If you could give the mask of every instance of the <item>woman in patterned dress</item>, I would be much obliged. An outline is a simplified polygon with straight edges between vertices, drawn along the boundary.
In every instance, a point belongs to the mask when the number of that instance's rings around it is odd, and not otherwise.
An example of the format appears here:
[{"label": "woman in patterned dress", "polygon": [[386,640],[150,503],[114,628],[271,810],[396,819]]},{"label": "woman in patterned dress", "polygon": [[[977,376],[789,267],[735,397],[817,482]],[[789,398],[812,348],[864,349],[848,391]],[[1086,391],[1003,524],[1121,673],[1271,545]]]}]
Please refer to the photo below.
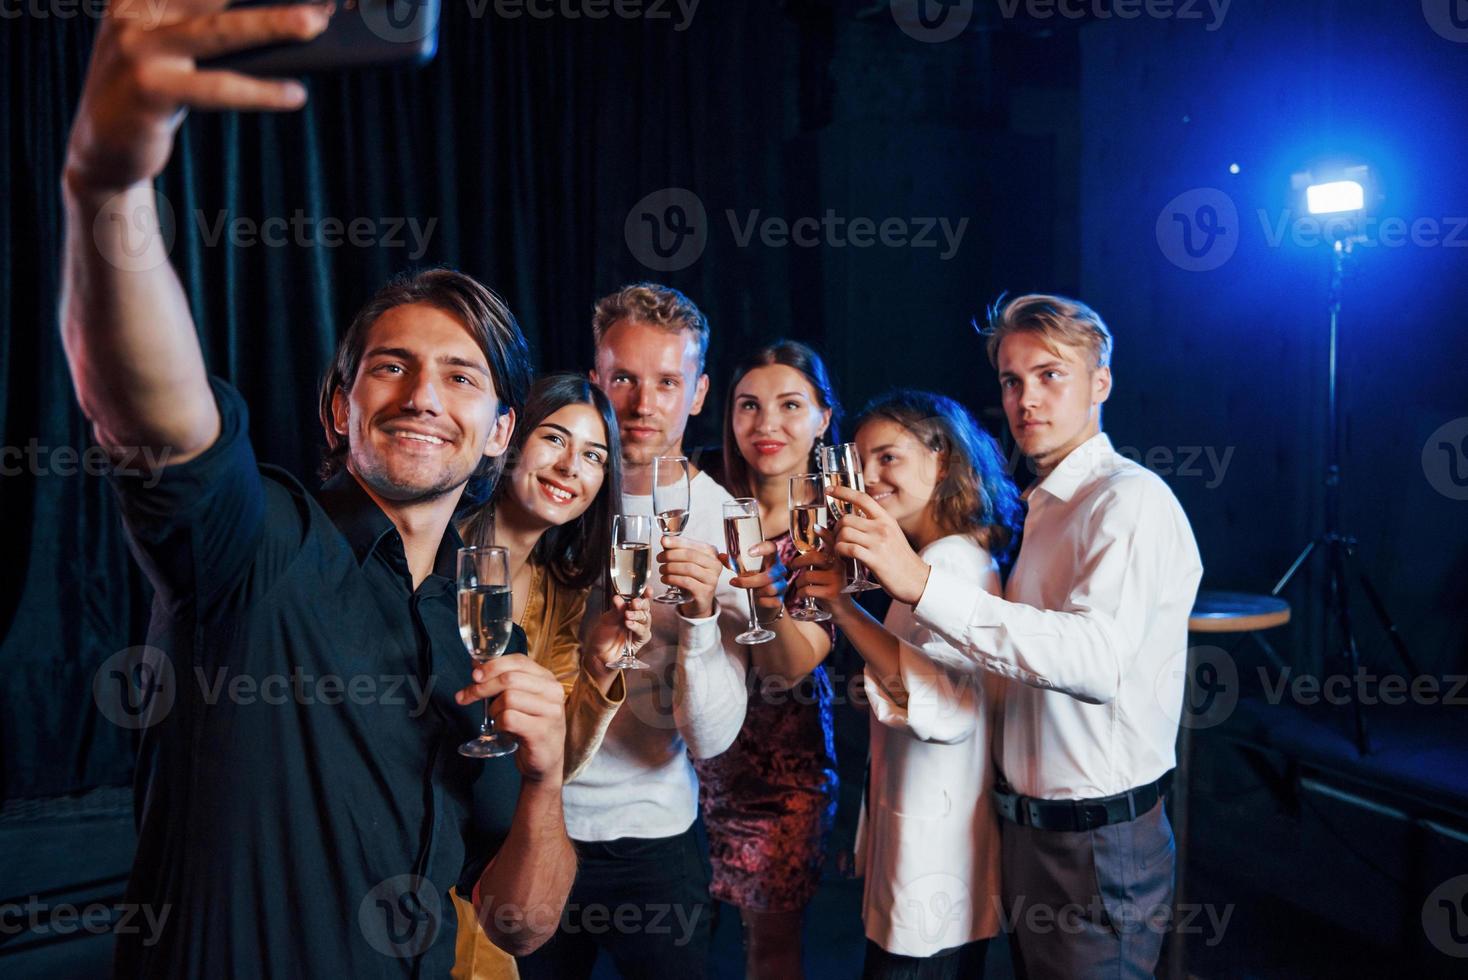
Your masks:
[{"label": "woman in patterned dress", "polygon": [[789,477],[816,471],[814,447],[826,436],[834,440],[839,407],[821,358],[810,348],[795,341],[781,341],[754,352],[735,369],[724,405],[724,484],[732,495],[758,499],[769,569],[751,579],[761,583],[760,617],[778,635],[775,641],[750,647],[750,697],[744,727],[733,745],[722,755],[695,763],[700,783],[700,802],[710,844],[713,897],[740,909],[746,954],[746,977],[800,978],[803,911],[817,890],[836,804],[837,782],[831,726],[832,687],[822,663],[831,649],[835,633],[826,624],[799,622],[783,614],[795,602],[793,589],[786,591],[784,568],[796,555],[789,529]]}]

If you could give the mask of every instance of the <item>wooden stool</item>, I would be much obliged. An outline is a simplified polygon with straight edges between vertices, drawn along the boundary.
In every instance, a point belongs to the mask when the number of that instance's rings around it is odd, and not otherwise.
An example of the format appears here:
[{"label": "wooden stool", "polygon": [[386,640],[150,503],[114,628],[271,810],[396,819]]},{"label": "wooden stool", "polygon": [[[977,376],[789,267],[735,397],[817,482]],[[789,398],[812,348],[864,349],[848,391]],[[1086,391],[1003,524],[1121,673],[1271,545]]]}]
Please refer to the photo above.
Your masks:
[{"label": "wooden stool", "polygon": [[1286,601],[1273,596],[1210,590],[1199,592],[1189,619],[1189,632],[1206,633],[1245,633],[1277,627],[1288,623],[1291,617],[1290,607]]}]

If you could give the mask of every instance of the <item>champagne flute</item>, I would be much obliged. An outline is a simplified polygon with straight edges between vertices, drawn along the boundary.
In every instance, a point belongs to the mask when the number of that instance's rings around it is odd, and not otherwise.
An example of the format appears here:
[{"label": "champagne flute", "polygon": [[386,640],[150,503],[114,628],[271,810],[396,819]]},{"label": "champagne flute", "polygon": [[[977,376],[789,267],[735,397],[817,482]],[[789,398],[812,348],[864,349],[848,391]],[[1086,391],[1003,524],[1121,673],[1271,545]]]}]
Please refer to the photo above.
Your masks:
[{"label": "champagne flute", "polygon": [[[820,463],[824,484],[827,490],[837,486],[864,492],[864,480],[858,451],[854,442],[837,445],[820,447]],[[849,581],[841,590],[845,593],[856,593],[881,587],[869,578],[866,566],[856,559],[845,559]],[[828,502],[833,520],[838,521],[856,510],[853,504],[828,496]]]},{"label": "champagne flute", "polygon": [[[789,478],[790,529],[795,548],[802,555],[820,550],[820,532],[826,526],[828,515],[821,475],[808,473]],[[808,622],[822,622],[831,620],[831,614],[820,608],[812,597],[808,596],[790,614],[793,619]]]},{"label": "champagne flute", "polygon": [[[684,456],[663,456],[655,458],[653,465],[653,506],[662,534],[672,536],[680,536],[687,522],[690,506],[690,483],[688,459]],[[668,586],[662,593],[654,597],[656,602],[674,604],[688,601],[689,596],[676,586]]]},{"label": "champagne flute", "polygon": [[[609,563],[609,579],[616,594],[629,602],[641,596],[646,587],[649,574],[651,549],[651,519],[644,515],[616,515],[613,520],[611,553]],[[608,666],[615,669],[648,669],[650,665],[638,658],[632,650],[629,637],[624,643],[622,656]]]},{"label": "champagne flute", "polygon": [[[754,574],[762,570],[762,559],[748,552],[764,540],[757,501],[752,498],[737,498],[723,504],[723,516],[727,553],[736,576]],[[736,637],[736,641],[749,645],[768,642],[775,639],[775,633],[759,625],[754,589],[749,591],[750,609],[749,629]]]},{"label": "champagne flute", "polygon": [[[513,596],[509,576],[507,548],[502,547],[463,547],[458,551],[457,585],[460,636],[475,664],[483,665],[502,655],[512,634]],[[513,753],[519,747],[512,737],[495,731],[490,712],[489,699],[485,699],[483,720],[477,737],[461,745],[458,750],[461,755],[476,758],[489,758]]]}]

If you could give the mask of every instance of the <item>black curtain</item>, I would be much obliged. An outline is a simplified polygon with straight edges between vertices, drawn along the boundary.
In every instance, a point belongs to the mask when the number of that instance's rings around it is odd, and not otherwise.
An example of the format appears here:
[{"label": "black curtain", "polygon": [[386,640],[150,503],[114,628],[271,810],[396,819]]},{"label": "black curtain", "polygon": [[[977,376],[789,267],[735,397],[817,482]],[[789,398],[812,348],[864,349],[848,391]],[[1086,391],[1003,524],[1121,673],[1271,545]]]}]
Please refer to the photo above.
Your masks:
[{"label": "black curtain", "polygon": [[[641,265],[625,239],[625,218],[636,201],[665,187],[694,188],[712,212],[722,202],[779,212],[786,178],[787,93],[799,87],[798,34],[812,31],[771,0],[721,4],[677,30],[682,17],[596,20],[495,18],[495,6],[457,1],[446,6],[438,58],[423,70],[318,78],[305,111],[285,116],[196,115],[186,120],[159,190],[175,217],[171,258],[189,294],[209,367],[241,388],[252,410],[252,433],[260,458],[309,475],[320,457],[315,392],[341,326],[386,277],[410,267],[444,263],[479,277],[510,300],[544,369],[585,369],[590,357],[589,312],[593,299],[627,281],[654,277],[689,291],[715,318],[711,371],[721,378],[723,351],[792,332],[787,256],[712,237],[704,256],[684,270],[656,272]],[[0,171],[0,445],[7,449],[0,489],[6,580],[0,607],[0,660],[8,674],[0,694],[0,797],[62,794],[130,779],[133,735],[100,718],[90,692],[98,664],[145,637],[148,589],[129,557],[106,481],[84,471],[89,435],[71,388],[56,326],[61,219],[57,177],[97,24],[79,17],[9,20],[0,35],[7,110],[0,117],[5,149]]]},{"label": "black curtain", "polygon": [[[970,322],[1001,290],[1077,289],[1074,231],[1077,45],[1072,31],[1038,37],[977,31],[943,44],[924,43],[902,32],[885,7],[848,0],[717,0],[620,6],[533,5],[446,0],[438,58],[422,70],[331,75],[311,80],[308,108],[285,116],[197,114],[186,121],[158,190],[173,216],[172,260],[190,297],[210,369],[236,383],[249,402],[257,455],[309,478],[320,456],[315,391],[341,326],[392,273],[435,263],[463,269],[500,291],[520,317],[542,369],[587,369],[591,353],[589,310],[595,298],[629,281],[653,278],[685,290],[710,314],[712,398],[689,432],[694,445],[714,444],[728,368],[741,351],[784,335],[823,347],[848,407],[895,383],[930,387],[962,399],[1000,434],[996,386]],[[10,675],[0,694],[0,797],[62,794],[130,779],[133,737],[99,717],[90,689],[100,663],[145,638],[148,590],[129,558],[107,486],[81,464],[89,442],[63,359],[56,323],[61,217],[57,190],[67,136],[97,24],[90,17],[25,14],[0,29],[4,154],[0,161],[0,510],[7,584],[0,602],[0,658]],[[701,245],[667,263],[649,249],[648,198],[658,218],[674,203]],[[909,239],[892,246],[872,239],[892,219]],[[661,244],[679,244],[671,222]]]}]

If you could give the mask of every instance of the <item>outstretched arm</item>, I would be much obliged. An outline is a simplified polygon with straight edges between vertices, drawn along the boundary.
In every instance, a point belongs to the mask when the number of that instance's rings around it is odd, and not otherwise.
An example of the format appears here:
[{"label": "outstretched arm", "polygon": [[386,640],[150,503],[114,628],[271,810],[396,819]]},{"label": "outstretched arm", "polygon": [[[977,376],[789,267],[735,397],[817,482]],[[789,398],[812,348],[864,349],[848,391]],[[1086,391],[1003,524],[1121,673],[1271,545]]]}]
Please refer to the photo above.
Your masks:
[{"label": "outstretched arm", "polygon": [[219,436],[220,418],[208,382],[196,332],[181,285],[169,262],[152,183],[171,155],[174,136],[187,109],[290,110],[304,104],[305,91],[295,82],[264,81],[229,72],[198,70],[194,59],[275,41],[309,39],[324,30],[329,16],[319,5],[223,12],[225,0],[170,0],[157,24],[110,7],[101,27],[69,141],[62,190],[66,221],[60,320],[63,342],[79,400],[101,446],[167,449],[170,463],[181,463],[201,453]]}]

